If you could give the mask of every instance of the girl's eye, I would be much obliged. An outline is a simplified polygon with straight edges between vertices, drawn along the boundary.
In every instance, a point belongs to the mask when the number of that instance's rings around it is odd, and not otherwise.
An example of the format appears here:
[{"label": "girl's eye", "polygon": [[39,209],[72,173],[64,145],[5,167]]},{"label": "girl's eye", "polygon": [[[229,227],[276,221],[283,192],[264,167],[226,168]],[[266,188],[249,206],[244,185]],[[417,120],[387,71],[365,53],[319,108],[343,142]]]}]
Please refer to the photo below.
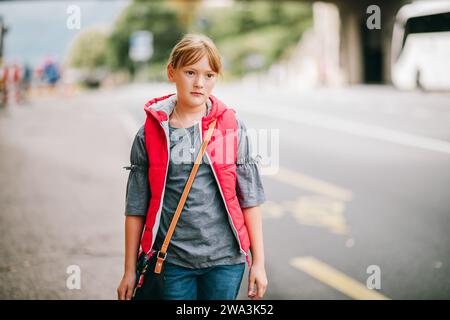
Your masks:
[{"label": "girl's eye", "polygon": [[[195,73],[196,72],[192,71],[188,70],[190,71],[185,71],[185,74],[189,76],[190,76],[190,77],[195,75]],[[208,75],[207,73],[207,78],[209,79],[213,79],[215,76],[215,74],[213,73],[209,73]]]}]

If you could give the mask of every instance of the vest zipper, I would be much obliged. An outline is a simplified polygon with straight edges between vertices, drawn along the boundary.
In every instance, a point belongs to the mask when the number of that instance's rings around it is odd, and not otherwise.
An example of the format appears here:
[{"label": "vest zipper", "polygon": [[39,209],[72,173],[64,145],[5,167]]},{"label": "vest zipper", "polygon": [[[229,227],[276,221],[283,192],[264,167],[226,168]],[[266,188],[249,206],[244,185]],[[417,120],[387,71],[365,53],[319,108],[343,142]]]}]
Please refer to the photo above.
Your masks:
[{"label": "vest zipper", "polygon": [[[247,257],[247,254],[242,248],[240,240],[236,229],[232,220],[230,212],[229,212],[227,204],[224,196],[223,195],[221,187],[215,172],[211,161],[208,154],[207,150],[206,149],[204,154],[205,154],[208,159],[209,163],[210,166],[214,176],[219,190],[222,198],[224,202],[225,208],[227,212],[229,222],[232,227],[233,232],[236,238],[240,248],[241,252],[243,252]],[[201,143],[203,143],[203,134],[201,124],[201,120],[198,124],[199,128],[200,140]]]}]

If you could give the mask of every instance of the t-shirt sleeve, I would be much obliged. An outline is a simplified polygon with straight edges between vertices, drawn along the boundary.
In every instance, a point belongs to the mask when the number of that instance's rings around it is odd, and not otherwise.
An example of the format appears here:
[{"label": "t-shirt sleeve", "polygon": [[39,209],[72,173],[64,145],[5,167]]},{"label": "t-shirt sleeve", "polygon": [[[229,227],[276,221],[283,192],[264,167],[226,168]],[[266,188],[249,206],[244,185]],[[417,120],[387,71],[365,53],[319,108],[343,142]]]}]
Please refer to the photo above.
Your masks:
[{"label": "t-shirt sleeve", "polygon": [[263,204],[266,200],[263,186],[259,170],[259,165],[258,160],[252,157],[251,142],[247,134],[247,130],[245,125],[240,118],[236,116],[238,124],[238,136],[237,173],[237,184],[236,191],[238,200],[241,207],[242,208],[257,206]]},{"label": "t-shirt sleeve", "polygon": [[131,172],[129,173],[126,191],[125,215],[146,216],[150,198],[151,196],[150,188],[148,178],[148,168],[149,164],[147,152],[145,144],[144,126],[142,126],[137,133],[133,142],[130,154],[130,166],[123,167]]}]

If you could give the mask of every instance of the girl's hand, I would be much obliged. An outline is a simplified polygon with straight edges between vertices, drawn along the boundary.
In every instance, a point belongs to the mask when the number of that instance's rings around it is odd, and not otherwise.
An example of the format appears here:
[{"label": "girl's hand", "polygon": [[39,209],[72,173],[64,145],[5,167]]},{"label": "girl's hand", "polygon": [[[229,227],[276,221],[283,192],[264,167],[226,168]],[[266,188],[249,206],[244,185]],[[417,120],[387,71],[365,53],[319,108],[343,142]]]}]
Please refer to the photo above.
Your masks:
[{"label": "girl's hand", "polygon": [[136,274],[134,273],[125,273],[122,279],[118,288],[117,287],[118,300],[131,300],[131,299],[133,292],[136,278]]},{"label": "girl's hand", "polygon": [[250,270],[249,274],[248,297],[253,300],[257,300],[262,298],[264,296],[268,283],[265,270],[264,265],[257,264],[253,264]]}]

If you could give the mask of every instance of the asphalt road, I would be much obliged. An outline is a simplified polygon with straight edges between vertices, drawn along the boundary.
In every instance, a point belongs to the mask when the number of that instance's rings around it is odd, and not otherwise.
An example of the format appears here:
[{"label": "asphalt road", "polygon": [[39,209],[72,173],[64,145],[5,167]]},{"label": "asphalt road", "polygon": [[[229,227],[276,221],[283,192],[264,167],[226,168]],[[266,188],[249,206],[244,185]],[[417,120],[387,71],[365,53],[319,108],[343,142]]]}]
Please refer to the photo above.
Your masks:
[{"label": "asphalt road", "polygon": [[[278,173],[263,175],[268,202],[263,206],[267,268],[270,286],[266,297],[276,299],[355,299],[376,298],[399,299],[450,299],[450,237],[448,232],[450,225],[450,95],[442,93],[400,92],[388,86],[360,86],[343,89],[322,89],[300,92],[294,92],[280,88],[233,85],[216,88],[215,94],[238,111],[239,116],[245,120],[248,128],[279,133],[278,153],[269,154],[279,167]],[[142,101],[133,101],[129,108],[133,119],[138,123],[143,122]],[[135,86],[135,96],[140,98],[142,92],[153,93],[151,88]],[[163,86],[158,89],[161,93],[170,92],[171,86]],[[239,296],[245,298],[246,280]]]},{"label": "asphalt road", "polygon": [[[269,155],[262,160],[272,159],[276,174],[267,170],[263,177],[267,200],[263,207],[266,265],[269,281],[266,299],[450,299],[450,236],[448,232],[450,225],[450,95],[442,93],[400,92],[385,86],[361,86],[343,89],[319,89],[297,92],[281,88],[237,85],[217,86],[215,94],[235,109],[250,129],[280,135]],[[126,175],[120,167],[127,164],[132,137],[144,120],[143,104],[146,100],[172,92],[174,87],[164,84],[146,84],[82,94],[74,98],[55,97],[13,112],[1,114],[0,141],[2,257],[0,272],[2,298],[113,299],[121,275],[123,263],[123,206]],[[68,265],[80,265],[83,277],[81,290],[68,290],[66,284]],[[238,298],[246,299],[247,271]]]}]

